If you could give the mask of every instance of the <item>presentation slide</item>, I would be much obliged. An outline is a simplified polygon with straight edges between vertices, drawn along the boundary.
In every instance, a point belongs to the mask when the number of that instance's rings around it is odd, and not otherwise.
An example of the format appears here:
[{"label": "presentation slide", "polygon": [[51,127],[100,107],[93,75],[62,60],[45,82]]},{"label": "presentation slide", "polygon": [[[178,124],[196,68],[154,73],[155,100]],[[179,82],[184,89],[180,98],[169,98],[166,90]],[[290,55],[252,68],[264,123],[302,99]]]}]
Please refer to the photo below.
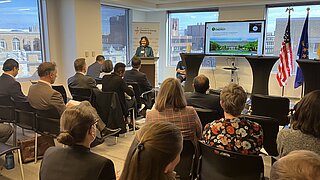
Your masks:
[{"label": "presentation slide", "polygon": [[265,26],[265,21],[261,20],[256,21],[245,21],[223,22],[206,22],[205,25],[206,30],[205,33],[205,54],[228,56],[235,56],[258,55],[263,55],[264,34]]}]

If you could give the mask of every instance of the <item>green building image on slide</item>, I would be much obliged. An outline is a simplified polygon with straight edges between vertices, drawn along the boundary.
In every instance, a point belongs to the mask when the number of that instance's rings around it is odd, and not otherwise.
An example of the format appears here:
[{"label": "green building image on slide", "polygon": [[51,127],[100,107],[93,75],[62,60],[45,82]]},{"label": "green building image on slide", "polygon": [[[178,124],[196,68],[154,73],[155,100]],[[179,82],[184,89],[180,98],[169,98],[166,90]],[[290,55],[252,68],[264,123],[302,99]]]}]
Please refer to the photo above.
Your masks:
[{"label": "green building image on slide", "polygon": [[257,54],[258,44],[258,40],[257,38],[243,39],[239,38],[235,39],[217,38],[211,38],[210,41],[210,45],[209,52],[211,53],[224,55],[225,54],[244,55],[252,55]]}]

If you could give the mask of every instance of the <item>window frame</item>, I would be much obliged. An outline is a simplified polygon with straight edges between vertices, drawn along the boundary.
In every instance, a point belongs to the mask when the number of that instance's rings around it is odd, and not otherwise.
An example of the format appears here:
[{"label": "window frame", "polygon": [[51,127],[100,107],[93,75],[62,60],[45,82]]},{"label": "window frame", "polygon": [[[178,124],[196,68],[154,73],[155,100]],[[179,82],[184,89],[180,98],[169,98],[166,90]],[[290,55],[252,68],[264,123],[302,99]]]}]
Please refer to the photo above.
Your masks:
[{"label": "window frame", "polygon": [[[170,18],[170,14],[177,13],[188,13],[205,12],[218,12],[219,15],[219,8],[214,8],[214,7],[212,8],[208,8],[192,9],[174,10],[170,10],[166,12],[167,16],[167,37],[166,35],[167,39],[166,45],[167,45],[166,51],[167,49],[166,58],[166,67],[176,67],[170,65],[171,59],[171,35]],[[205,38],[205,34],[203,34],[204,39]],[[219,22],[219,17],[218,20]]]},{"label": "window frame", "polygon": [[[116,6],[107,4],[108,3],[101,3],[100,10],[101,11],[102,6],[110,7],[112,8],[121,9],[125,10],[126,24],[127,28],[126,26],[126,36],[127,34],[126,43],[126,47],[127,45],[126,52],[126,60],[125,60],[121,62],[127,65],[130,60],[130,53],[129,55],[131,47],[130,44],[130,36],[129,38],[130,34],[129,32],[130,30],[130,21],[129,23],[130,17],[130,9],[128,8]],[[101,17],[101,24],[102,22],[102,15]],[[103,42],[102,45],[103,47]],[[102,51],[103,53],[103,48]]]}]

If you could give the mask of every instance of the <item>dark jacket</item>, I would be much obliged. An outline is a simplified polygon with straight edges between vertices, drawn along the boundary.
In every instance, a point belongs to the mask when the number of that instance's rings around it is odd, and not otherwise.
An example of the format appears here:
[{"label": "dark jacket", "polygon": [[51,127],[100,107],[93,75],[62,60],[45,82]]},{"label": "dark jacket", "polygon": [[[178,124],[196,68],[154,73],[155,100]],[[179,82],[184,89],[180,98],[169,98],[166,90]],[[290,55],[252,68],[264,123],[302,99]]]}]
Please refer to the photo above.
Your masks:
[{"label": "dark jacket", "polygon": [[189,93],[185,93],[186,98],[188,107],[189,106],[192,106],[198,108],[208,109],[217,110],[220,116],[220,117],[224,117],[224,112],[220,104],[220,98],[218,95],[210,94],[205,94],[197,92],[187,92]]},{"label": "dark jacket", "polygon": [[80,73],[76,73],[75,75],[69,78],[67,82],[69,87],[74,88],[83,88],[88,89],[97,88],[96,85],[96,81],[92,78],[90,76],[86,76]]},{"label": "dark jacket", "polygon": [[98,78],[99,78],[100,73],[101,69],[101,67],[102,65],[97,62],[96,62],[92,64],[88,67],[87,71],[87,75],[93,78],[93,79]]},{"label": "dark jacket", "polygon": [[0,77],[0,96],[10,96],[14,101],[19,102],[25,102],[27,101],[27,97],[23,94],[21,90],[21,86],[19,82],[17,82],[14,78],[9,75],[3,73]]},{"label": "dark jacket", "polygon": [[126,71],[124,75],[124,80],[127,82],[137,82],[139,86],[141,94],[142,93],[148,91],[152,89],[152,87],[146,76],[146,74],[141,72],[136,69],[133,68],[133,69]]},{"label": "dark jacket", "polygon": [[104,157],[94,153],[90,152],[90,149],[80,145],[76,145],[69,147],[65,148],[57,147],[52,147],[47,150],[42,161],[39,174],[40,180],[103,180],[116,180],[114,165],[112,161]]},{"label": "dark jacket", "polygon": [[139,46],[136,51],[135,56],[140,57],[154,57],[153,51],[151,47],[149,46],[145,47],[141,46]]},{"label": "dark jacket", "polygon": [[111,75],[107,75],[103,76],[102,83],[102,91],[107,92],[115,92],[117,93],[121,104],[122,110],[125,115],[128,110],[128,106],[126,102],[125,93],[128,95],[132,97],[134,96],[134,91],[130,88],[128,86],[122,78],[122,77],[119,76],[113,73]]}]

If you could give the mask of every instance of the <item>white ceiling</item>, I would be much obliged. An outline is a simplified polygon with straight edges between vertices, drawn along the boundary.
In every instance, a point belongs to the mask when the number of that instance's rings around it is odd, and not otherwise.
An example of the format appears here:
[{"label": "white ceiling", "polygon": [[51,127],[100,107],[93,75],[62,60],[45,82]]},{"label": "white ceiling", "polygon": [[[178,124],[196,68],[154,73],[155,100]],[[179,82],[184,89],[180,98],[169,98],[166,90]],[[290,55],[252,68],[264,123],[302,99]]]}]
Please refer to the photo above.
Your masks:
[{"label": "white ceiling", "polygon": [[302,2],[306,2],[309,0],[100,0],[106,4],[113,5],[123,7],[145,11],[153,11],[168,10],[191,9],[205,8],[216,7],[223,7],[238,6],[259,5],[274,4],[287,3]]}]

